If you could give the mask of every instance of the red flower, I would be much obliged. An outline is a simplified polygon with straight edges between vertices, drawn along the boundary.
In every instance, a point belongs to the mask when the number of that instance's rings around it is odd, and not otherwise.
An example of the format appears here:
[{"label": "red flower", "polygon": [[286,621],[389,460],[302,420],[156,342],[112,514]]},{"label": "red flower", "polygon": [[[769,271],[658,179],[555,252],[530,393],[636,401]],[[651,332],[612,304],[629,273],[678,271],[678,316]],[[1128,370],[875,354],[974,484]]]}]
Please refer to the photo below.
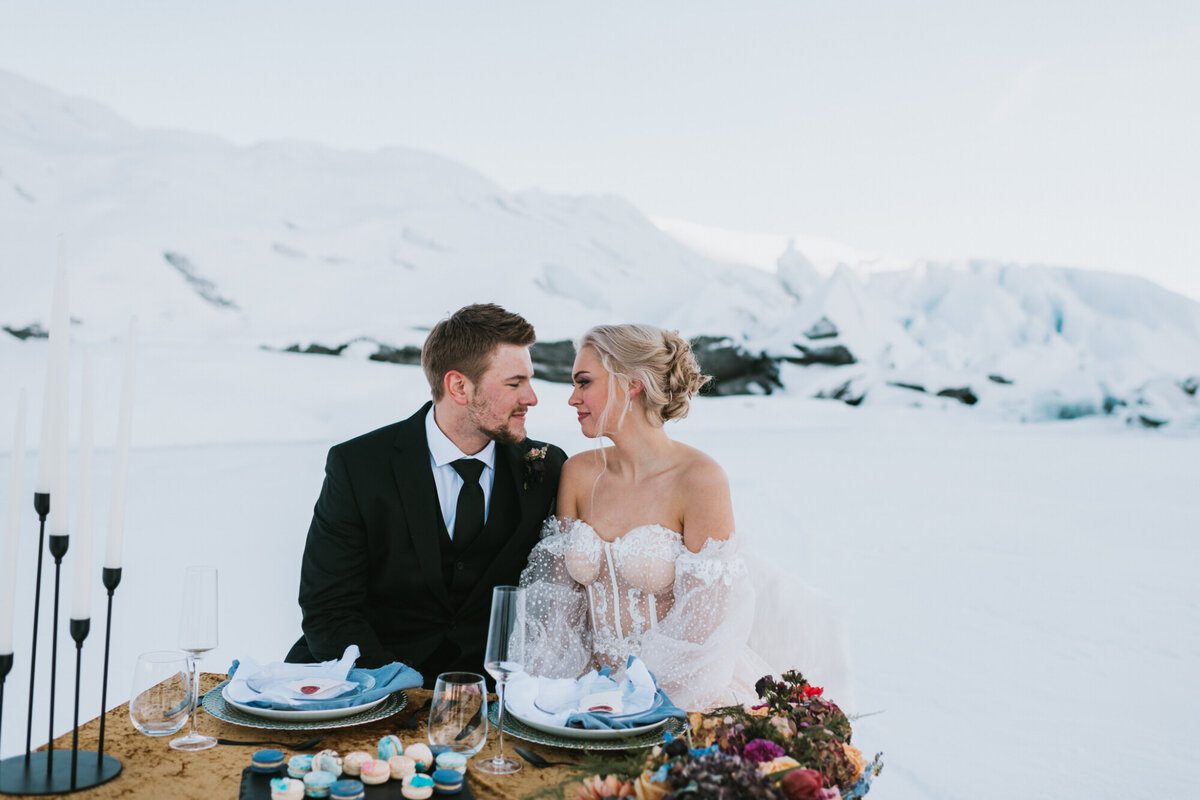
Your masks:
[{"label": "red flower", "polygon": [[780,785],[787,800],[821,800],[821,792],[824,782],[822,774],[816,770],[800,768],[792,770],[785,774]]},{"label": "red flower", "polygon": [[803,690],[805,698],[817,697],[823,695],[823,688],[811,685],[806,685]]}]

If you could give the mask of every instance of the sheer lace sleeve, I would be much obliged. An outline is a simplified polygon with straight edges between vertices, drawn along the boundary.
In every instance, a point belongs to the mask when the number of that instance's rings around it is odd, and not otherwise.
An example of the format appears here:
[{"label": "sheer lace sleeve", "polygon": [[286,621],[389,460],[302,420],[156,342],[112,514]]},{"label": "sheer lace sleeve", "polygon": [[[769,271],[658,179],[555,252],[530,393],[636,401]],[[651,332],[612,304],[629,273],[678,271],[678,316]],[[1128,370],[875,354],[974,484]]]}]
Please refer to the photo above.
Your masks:
[{"label": "sheer lace sleeve", "polygon": [[683,550],[676,562],[673,605],[660,622],[645,633],[642,642],[642,659],[674,702],[684,709],[704,709],[734,701],[730,694],[735,665],[744,652],[754,616],[755,593],[745,563],[739,554],[735,537],[725,541],[708,540],[698,554]]},{"label": "sheer lace sleeve", "polygon": [[572,556],[573,521],[552,517],[544,523],[541,539],[531,553],[528,564],[520,579],[520,585],[526,589],[526,671],[531,675],[558,678],[575,678],[587,671],[591,659],[592,633],[588,617],[588,600],[584,587],[573,578],[567,568],[567,559]]}]

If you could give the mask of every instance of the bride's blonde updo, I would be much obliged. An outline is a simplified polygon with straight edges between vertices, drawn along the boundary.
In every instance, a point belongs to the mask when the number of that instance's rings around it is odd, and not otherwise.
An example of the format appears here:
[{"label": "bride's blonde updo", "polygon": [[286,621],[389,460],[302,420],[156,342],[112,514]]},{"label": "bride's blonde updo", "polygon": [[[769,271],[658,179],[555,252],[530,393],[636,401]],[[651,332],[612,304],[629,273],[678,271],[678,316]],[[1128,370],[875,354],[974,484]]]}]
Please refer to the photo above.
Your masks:
[{"label": "bride's blonde updo", "polygon": [[689,343],[675,331],[665,331],[654,326],[638,324],[599,325],[584,333],[578,348],[591,347],[597,353],[603,366],[618,381],[610,381],[607,414],[613,403],[617,382],[625,389],[634,381],[640,382],[644,388],[639,401],[650,423],[660,426],[668,420],[685,418],[689,410],[690,400],[711,377],[702,374]]}]

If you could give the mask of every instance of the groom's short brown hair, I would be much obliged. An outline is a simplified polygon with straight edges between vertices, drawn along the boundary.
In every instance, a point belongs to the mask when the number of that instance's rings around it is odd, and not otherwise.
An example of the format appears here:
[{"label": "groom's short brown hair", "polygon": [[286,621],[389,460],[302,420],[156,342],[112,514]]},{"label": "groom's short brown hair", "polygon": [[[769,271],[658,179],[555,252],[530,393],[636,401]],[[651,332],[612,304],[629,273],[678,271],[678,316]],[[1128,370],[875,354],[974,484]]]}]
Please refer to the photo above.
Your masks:
[{"label": "groom's short brown hair", "polygon": [[495,304],[474,304],[462,308],[449,317],[438,322],[430,332],[422,348],[421,363],[431,388],[434,401],[439,401],[444,393],[444,376],[451,370],[460,372],[477,385],[486,371],[497,346],[507,344],[526,347],[532,345],[536,338],[533,326],[520,315],[509,312]]}]

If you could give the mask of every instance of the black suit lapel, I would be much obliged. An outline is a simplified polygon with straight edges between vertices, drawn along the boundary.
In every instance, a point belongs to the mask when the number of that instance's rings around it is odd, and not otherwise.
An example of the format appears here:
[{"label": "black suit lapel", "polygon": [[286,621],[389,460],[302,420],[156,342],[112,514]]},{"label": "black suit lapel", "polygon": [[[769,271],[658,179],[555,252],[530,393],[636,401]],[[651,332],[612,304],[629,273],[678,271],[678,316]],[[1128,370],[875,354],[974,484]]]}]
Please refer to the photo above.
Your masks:
[{"label": "black suit lapel", "polygon": [[425,416],[431,404],[427,403],[418,413],[405,422],[396,436],[392,462],[393,474],[422,575],[433,596],[445,607],[450,608],[449,598],[443,581],[439,539],[444,526],[430,464],[430,457],[425,432]]}]

